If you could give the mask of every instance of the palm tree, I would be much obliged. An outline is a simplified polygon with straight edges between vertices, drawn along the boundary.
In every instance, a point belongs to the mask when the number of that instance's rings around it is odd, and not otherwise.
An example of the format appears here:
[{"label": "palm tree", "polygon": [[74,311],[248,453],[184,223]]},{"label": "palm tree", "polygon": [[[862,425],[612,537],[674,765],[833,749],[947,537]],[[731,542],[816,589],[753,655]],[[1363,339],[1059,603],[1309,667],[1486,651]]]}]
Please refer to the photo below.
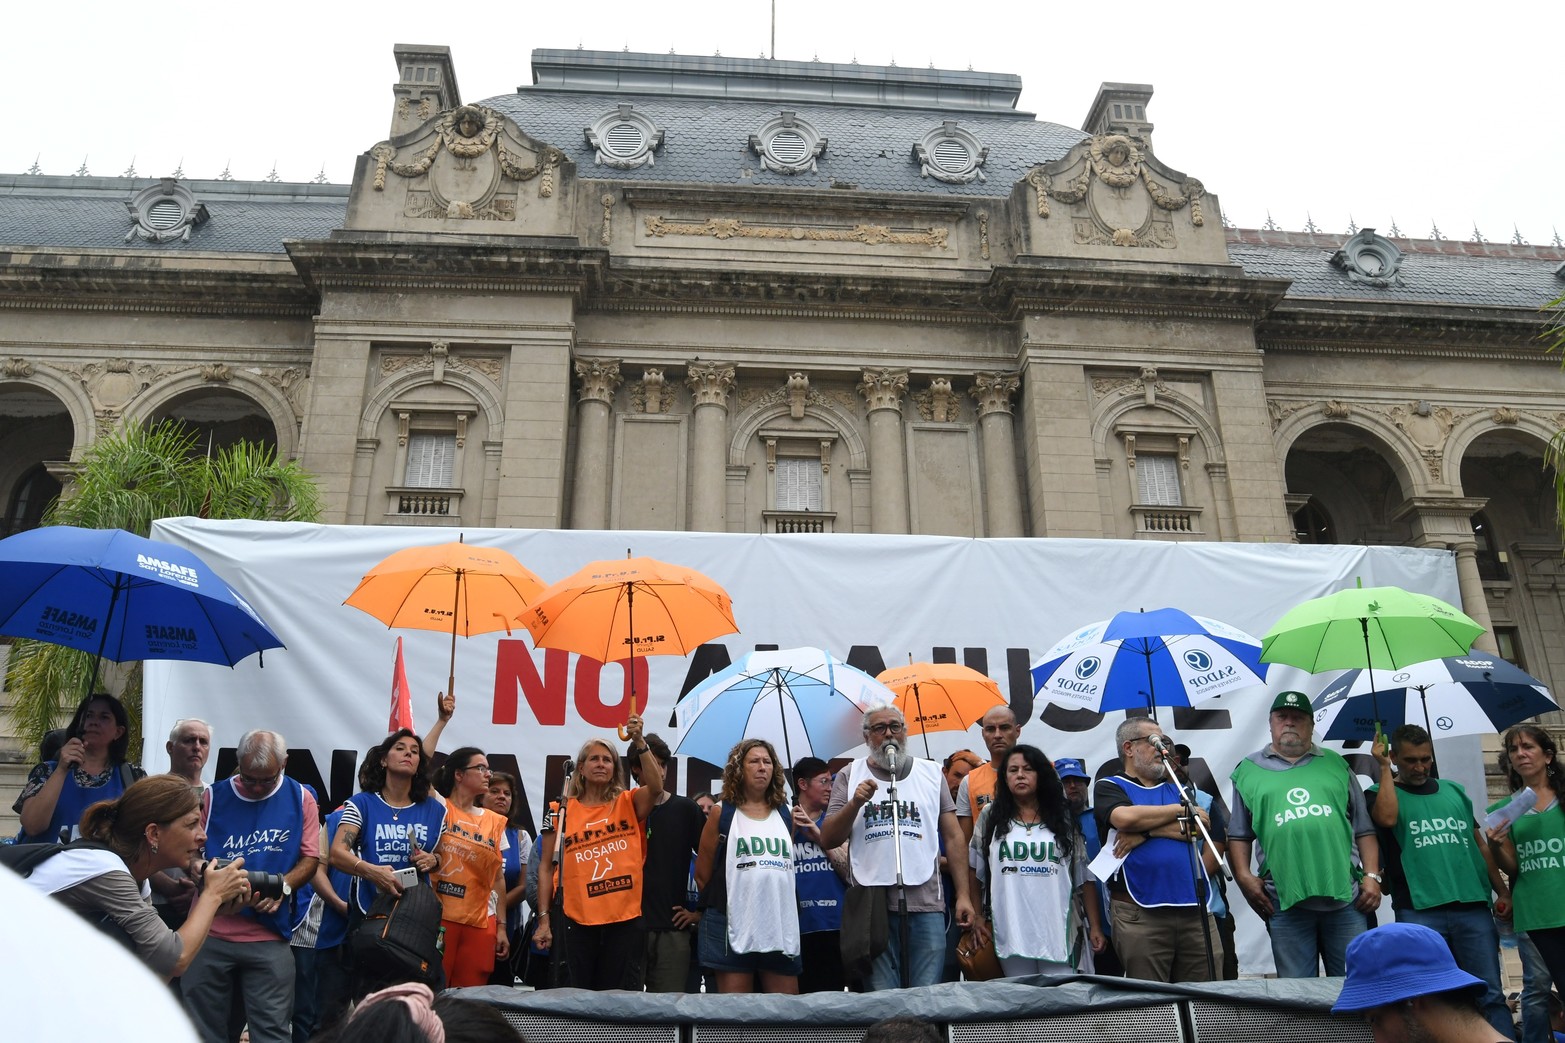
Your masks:
[{"label": "palm tree", "polygon": [[[155,519],[192,515],[206,518],[315,521],[322,508],[313,477],[292,461],[279,461],[272,446],[243,441],[215,450],[200,447],[198,434],[174,419],[148,426],[132,425],[97,441],[83,454],[76,477],[44,516],[44,525],[65,524],[91,528],[120,528],[147,536]],[[92,668],[92,654],[44,642],[17,640],[12,646],[5,673],[13,702],[9,712],[18,735],[32,745],[73,710]],[[141,672],[137,663],[124,673],[123,697],[132,720],[131,750],[140,748]]]}]

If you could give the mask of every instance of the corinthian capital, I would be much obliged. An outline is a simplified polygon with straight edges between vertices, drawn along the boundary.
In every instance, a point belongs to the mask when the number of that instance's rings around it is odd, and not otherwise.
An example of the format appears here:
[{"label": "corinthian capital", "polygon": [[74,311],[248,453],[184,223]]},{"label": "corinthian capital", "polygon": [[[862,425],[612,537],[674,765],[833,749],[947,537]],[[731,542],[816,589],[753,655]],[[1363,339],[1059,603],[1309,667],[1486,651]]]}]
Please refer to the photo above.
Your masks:
[{"label": "corinthian capital", "polygon": [[726,364],[707,362],[694,362],[689,365],[686,380],[686,384],[692,392],[695,406],[708,405],[726,406],[728,395],[735,386],[735,366]]},{"label": "corinthian capital", "polygon": [[612,404],[615,392],[622,380],[620,370],[621,360],[597,359],[578,359],[575,364],[575,373],[581,381],[580,396],[581,401],[600,401]]},{"label": "corinthian capital", "polygon": [[974,397],[978,404],[978,411],[980,416],[998,412],[1008,413],[1013,412],[1011,398],[1019,387],[1019,379],[1015,374],[999,373],[980,373],[975,376],[975,382],[969,393]]},{"label": "corinthian capital", "polygon": [[904,370],[879,369],[863,371],[863,378],[857,389],[866,399],[869,413],[884,409],[900,410],[902,398],[908,387],[908,372]]}]

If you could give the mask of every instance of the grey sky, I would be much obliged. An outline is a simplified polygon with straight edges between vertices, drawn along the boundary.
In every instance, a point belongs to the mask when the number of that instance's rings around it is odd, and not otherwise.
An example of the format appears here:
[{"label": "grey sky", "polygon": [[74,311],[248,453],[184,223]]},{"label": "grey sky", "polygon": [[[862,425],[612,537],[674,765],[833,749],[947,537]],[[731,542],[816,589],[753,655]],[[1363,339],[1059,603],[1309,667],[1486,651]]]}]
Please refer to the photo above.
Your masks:
[{"label": "grey sky", "polygon": [[[1447,238],[1509,240],[1515,226],[1533,244],[1549,243],[1565,223],[1559,183],[1565,160],[1558,95],[1560,8],[1556,3],[1500,0],[1473,6],[1326,0],[1309,5],[1146,2],[1072,5],[996,0],[982,4],[821,0],[777,0],[777,57],[1019,73],[1023,80],[1022,107],[1048,121],[1079,127],[1102,80],[1151,83],[1156,152],[1162,161],[1203,181],[1233,224],[1259,228],[1269,213],[1282,228],[1302,229],[1308,213],[1324,231],[1343,232],[1350,221],[1422,238],[1435,222]],[[464,101],[482,100],[530,82],[530,51],[539,46],[757,57],[770,52],[769,0],[449,5],[383,0],[363,5],[324,0],[228,6],[179,0],[150,5],[90,1],[18,4],[5,18],[8,48],[9,78],[28,102],[0,143],[0,172],[21,173],[37,161],[45,174],[118,174],[133,164],[141,176],[166,175],[181,163],[188,177],[264,178],[274,167],[283,180],[348,182],[355,157],[386,136],[390,118],[394,42],[450,45]]]}]

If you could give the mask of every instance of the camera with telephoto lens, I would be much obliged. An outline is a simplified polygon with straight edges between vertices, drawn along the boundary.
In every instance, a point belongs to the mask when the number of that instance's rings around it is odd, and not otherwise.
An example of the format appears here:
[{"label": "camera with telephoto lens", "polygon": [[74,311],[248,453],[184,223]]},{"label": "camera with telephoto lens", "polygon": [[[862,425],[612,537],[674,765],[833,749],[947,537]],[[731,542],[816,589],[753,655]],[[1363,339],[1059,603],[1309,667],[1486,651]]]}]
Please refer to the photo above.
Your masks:
[{"label": "camera with telephoto lens", "polygon": [[[264,898],[281,900],[288,892],[283,874],[246,870],[245,875],[252,892]],[[213,858],[207,864],[206,869],[221,869],[232,863],[233,859]]]}]

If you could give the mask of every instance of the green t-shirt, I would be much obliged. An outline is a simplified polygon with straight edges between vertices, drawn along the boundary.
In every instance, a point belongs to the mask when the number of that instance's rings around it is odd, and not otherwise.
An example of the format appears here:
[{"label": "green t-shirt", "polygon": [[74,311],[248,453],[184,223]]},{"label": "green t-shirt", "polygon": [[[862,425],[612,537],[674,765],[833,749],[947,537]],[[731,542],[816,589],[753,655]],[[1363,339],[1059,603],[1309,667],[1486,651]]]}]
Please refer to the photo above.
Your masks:
[{"label": "green t-shirt", "polygon": [[[1483,857],[1474,841],[1474,817],[1470,799],[1458,783],[1438,779],[1435,793],[1421,794],[1397,787],[1398,817],[1392,832],[1400,849],[1402,872],[1414,909],[1428,909],[1454,902],[1488,902],[1491,890]],[[1366,799],[1372,803],[1379,791],[1379,785],[1366,790]]]},{"label": "green t-shirt", "polygon": [[[1543,811],[1532,810],[1513,823],[1511,834],[1517,850],[1518,871],[1512,881],[1512,894],[1515,931],[1525,931],[1565,926],[1565,812],[1557,799],[1554,805]],[[1491,811],[1509,802],[1508,798],[1489,806]]]},{"label": "green t-shirt", "polygon": [[1309,898],[1323,897],[1345,902],[1351,900],[1354,880],[1353,852],[1354,844],[1349,785],[1357,785],[1344,759],[1334,751],[1320,750],[1309,760],[1282,771],[1271,771],[1248,760],[1241,761],[1230,777],[1250,812],[1252,829],[1265,852],[1265,870],[1277,888],[1282,910]]}]

